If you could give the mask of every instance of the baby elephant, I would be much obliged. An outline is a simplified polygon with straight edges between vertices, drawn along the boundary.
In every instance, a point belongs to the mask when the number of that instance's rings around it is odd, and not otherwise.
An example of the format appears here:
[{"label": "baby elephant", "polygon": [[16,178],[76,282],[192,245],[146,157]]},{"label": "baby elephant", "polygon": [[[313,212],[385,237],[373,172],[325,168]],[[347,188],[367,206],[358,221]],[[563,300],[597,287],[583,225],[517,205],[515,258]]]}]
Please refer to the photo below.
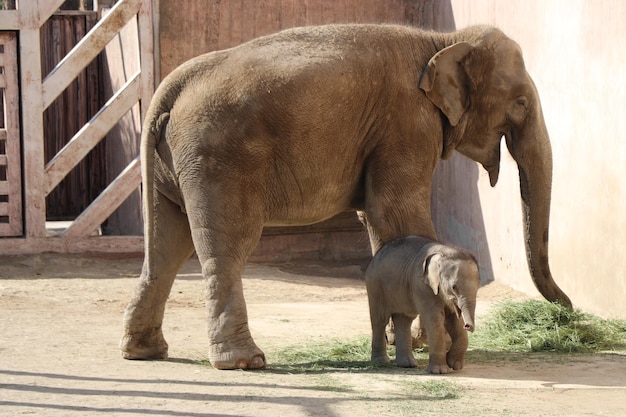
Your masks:
[{"label": "baby elephant", "polygon": [[[467,331],[473,331],[476,297],[480,282],[479,270],[475,258],[467,252],[421,237],[411,236],[390,241],[382,247],[372,260],[366,271],[366,282],[372,328],[372,362],[389,362],[386,347],[385,327],[391,317],[395,325],[396,347],[396,364],[402,367],[417,367],[412,351],[411,324],[418,314],[428,337],[429,351],[428,372],[435,374],[447,373],[449,368],[459,370],[463,368],[464,358],[468,345]],[[446,343],[447,333],[452,341]]]}]

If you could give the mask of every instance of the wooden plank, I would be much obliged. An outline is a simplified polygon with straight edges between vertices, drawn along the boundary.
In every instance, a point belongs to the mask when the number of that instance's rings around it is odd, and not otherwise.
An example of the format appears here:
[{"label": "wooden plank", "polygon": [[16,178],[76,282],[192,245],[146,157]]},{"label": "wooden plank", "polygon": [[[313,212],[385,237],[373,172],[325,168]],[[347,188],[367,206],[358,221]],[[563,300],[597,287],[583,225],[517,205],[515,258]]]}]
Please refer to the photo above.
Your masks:
[{"label": "wooden plank", "polygon": [[74,241],[70,241],[64,240],[68,253],[82,253],[89,252],[136,254],[140,257],[144,251],[144,241],[143,236],[100,236],[98,237],[90,237]]},{"label": "wooden plank", "polygon": [[8,195],[9,193],[9,185],[8,181],[0,181],[0,195]]},{"label": "wooden plank", "polygon": [[4,30],[8,31],[13,30],[19,30],[20,28],[19,15],[17,10],[4,10],[0,12],[0,30]]},{"label": "wooden plank", "polygon": [[8,159],[7,155],[0,155],[0,166],[7,166],[8,164]]},{"label": "wooden plank", "polygon": [[141,183],[141,177],[140,160],[138,156],[104,191],[73,223],[61,236],[64,240],[72,240],[87,236],[108,218],[113,212]]},{"label": "wooden plank", "polygon": [[[37,27],[40,27],[48,20],[51,15],[61,7],[65,0],[38,0],[38,18],[39,18]],[[22,3],[26,1],[22,0],[20,3],[20,7],[22,7]]]},{"label": "wooden plank", "polygon": [[[161,49],[159,40],[160,36],[160,0],[150,0],[151,10],[151,16],[149,15],[147,10],[140,15],[140,35],[142,30],[146,30],[147,32],[152,34],[152,57],[151,61],[145,61],[144,57],[148,59],[149,55],[142,54],[141,61],[150,65],[153,73],[153,85],[152,94],[162,79],[160,69],[160,63]],[[149,23],[148,19],[151,19],[151,23],[149,31],[146,27],[146,23]],[[205,6],[210,8],[210,5]],[[142,19],[145,19],[145,24]]]},{"label": "wooden plank", "polygon": [[[45,237],[45,208],[44,177],[43,126],[41,85],[40,35],[38,26],[36,29],[25,28],[20,31],[20,57],[21,77],[21,98],[23,142],[24,168],[24,194],[26,235],[32,237]],[[21,7],[28,9],[37,5],[33,2],[20,2]]]},{"label": "wooden plank", "polygon": [[140,73],[137,72],[103,107],[68,143],[46,166],[45,195],[49,194],[76,164],[82,160],[88,153],[117,122],[139,99]]},{"label": "wooden plank", "polygon": [[138,13],[141,2],[140,0],[121,0],[111,10],[65,57],[51,72],[45,79],[43,83],[43,96],[44,108],[49,106],[53,101],[100,52],[128,21]]},{"label": "wooden plank", "polygon": [[[5,202],[0,202],[0,216],[7,216],[9,213],[9,204]],[[0,234],[0,236],[5,236],[1,234]]]},{"label": "wooden plank", "polygon": [[155,36],[159,36],[153,32],[153,4],[152,0],[143,1],[138,17],[139,19],[139,36],[140,54],[141,76],[141,120],[144,120],[146,114],[153,94],[156,87],[155,69],[157,60],[155,60]]},{"label": "wooden plank", "polygon": [[37,254],[46,252],[59,253],[83,253],[87,252],[110,253],[137,253],[138,257],[143,251],[144,245],[142,236],[97,236],[73,241],[69,241],[58,237],[28,238],[10,238],[0,239],[0,253],[5,256]]},{"label": "wooden plank", "polygon": [[6,178],[9,184],[9,191],[8,212],[10,232],[1,236],[21,236],[23,232],[22,176],[20,133],[19,121],[20,123],[18,80],[18,63],[17,36],[15,32],[6,32],[1,35],[3,40],[5,61],[4,70],[4,76],[8,82],[4,92],[5,142],[5,152]]}]

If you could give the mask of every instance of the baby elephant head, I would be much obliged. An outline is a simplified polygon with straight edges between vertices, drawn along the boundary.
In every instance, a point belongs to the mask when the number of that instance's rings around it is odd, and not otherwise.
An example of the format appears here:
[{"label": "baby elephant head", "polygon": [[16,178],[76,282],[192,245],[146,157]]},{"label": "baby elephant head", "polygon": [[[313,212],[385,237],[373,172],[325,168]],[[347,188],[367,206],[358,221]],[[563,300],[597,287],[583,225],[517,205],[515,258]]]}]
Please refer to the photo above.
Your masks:
[{"label": "baby elephant head", "polygon": [[442,298],[449,309],[456,313],[458,317],[462,317],[465,324],[463,329],[474,332],[474,318],[477,292],[480,285],[479,269],[475,258],[470,254],[456,249],[437,251],[427,256],[423,265],[423,271],[426,284],[430,286],[435,294]]}]

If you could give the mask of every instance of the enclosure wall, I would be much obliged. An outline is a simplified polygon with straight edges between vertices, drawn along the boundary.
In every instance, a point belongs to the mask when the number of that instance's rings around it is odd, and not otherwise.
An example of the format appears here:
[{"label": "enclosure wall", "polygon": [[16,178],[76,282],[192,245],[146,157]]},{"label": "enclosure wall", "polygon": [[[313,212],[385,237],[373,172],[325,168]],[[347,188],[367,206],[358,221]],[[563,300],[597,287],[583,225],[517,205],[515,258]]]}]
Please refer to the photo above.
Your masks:
[{"label": "enclosure wall", "polygon": [[[452,5],[457,29],[472,24],[492,24],[499,27],[522,47],[527,68],[538,88],[553,149],[554,161],[550,240],[550,258],[554,279],[572,299],[574,306],[605,316],[626,318],[621,302],[626,294],[626,203],[626,135],[622,126],[626,108],[626,50],[623,45],[626,35],[626,3],[619,0],[596,2],[581,0],[516,0],[512,1],[484,0],[475,1],[453,0]],[[486,273],[524,292],[537,294],[530,279],[524,253],[517,166],[507,152],[503,150],[499,184],[492,190],[487,174],[474,163],[459,156],[443,164],[439,171],[443,178],[436,188],[435,205],[439,208],[437,225],[440,235],[466,245],[472,245],[482,251],[481,260]],[[468,187],[478,188],[478,195],[468,199],[464,193],[451,193]],[[460,166],[474,174],[463,176],[453,174]],[[478,208],[477,213],[464,211],[467,206]],[[444,183],[451,176],[455,185]]]}]

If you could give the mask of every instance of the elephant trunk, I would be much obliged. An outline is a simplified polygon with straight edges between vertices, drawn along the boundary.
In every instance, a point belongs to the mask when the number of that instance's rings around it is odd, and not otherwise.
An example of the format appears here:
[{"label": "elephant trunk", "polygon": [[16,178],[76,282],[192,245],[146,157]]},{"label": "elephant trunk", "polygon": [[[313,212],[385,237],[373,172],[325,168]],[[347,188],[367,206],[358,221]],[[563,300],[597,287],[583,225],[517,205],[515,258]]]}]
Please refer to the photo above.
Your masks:
[{"label": "elephant trunk", "polygon": [[460,311],[460,315],[463,320],[464,324],[464,328],[466,331],[473,332],[475,327],[474,321],[475,307],[474,303],[467,302],[462,304],[458,307],[457,307]]},{"label": "elephant trunk", "polygon": [[571,308],[572,304],[569,298],[559,287],[554,280],[550,270],[548,258],[549,224],[552,178],[552,152],[548,133],[545,124],[538,96],[535,89],[534,105],[530,107],[524,128],[513,130],[506,140],[509,151],[518,164],[523,215],[525,246],[530,273],[537,289],[547,300],[560,303],[565,306]]}]

